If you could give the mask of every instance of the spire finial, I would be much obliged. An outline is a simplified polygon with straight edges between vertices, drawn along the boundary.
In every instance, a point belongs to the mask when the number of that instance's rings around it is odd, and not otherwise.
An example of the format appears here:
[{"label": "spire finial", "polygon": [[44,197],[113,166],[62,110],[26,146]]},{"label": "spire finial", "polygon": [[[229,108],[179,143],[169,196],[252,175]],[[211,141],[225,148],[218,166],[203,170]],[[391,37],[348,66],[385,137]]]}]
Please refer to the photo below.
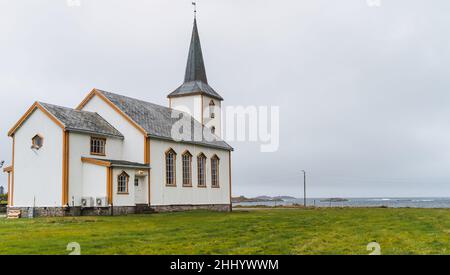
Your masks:
[{"label": "spire finial", "polygon": [[196,1],[193,1],[192,4],[194,7],[194,18],[196,18],[197,12],[197,5]]}]

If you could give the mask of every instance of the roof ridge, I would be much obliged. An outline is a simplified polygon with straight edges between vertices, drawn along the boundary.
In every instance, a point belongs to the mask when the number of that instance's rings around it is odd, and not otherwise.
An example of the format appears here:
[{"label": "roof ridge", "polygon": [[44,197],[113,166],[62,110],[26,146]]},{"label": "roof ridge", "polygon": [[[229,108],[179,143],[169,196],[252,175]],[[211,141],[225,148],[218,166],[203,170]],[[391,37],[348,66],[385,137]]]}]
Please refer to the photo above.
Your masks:
[{"label": "roof ridge", "polygon": [[[37,101],[37,103],[48,112],[64,126],[68,130],[73,130],[83,132],[90,132],[94,133],[95,130],[99,134],[105,134],[119,137],[123,137],[123,134],[98,113],[94,112],[78,110],[63,106],[47,103],[41,101]],[[85,126],[81,126],[78,124],[86,120],[96,125],[95,129]]]},{"label": "roof ridge", "polygon": [[127,96],[120,94],[103,90],[99,89],[95,89],[98,91],[102,93],[107,93],[118,96],[134,100],[139,101],[143,103],[149,104],[163,108],[169,109],[172,110],[176,110],[172,108],[157,104],[147,101],[133,97]]},{"label": "roof ridge", "polygon": [[[146,122],[139,121],[139,118],[133,117],[133,114],[127,114],[125,109],[127,109],[122,105],[125,103],[120,102],[121,98],[125,100],[134,101],[140,104],[147,105],[147,109],[152,109],[161,108],[160,113],[164,113],[163,111],[171,112],[175,112],[186,115],[190,120],[194,122],[193,126],[201,127],[201,129],[211,129],[196,119],[190,114],[186,112],[175,109],[146,101],[144,100],[131,97],[111,92],[99,89],[95,90],[100,93],[108,99],[109,101],[128,115],[132,121],[141,127],[143,127],[149,136],[153,136],[163,138],[168,137],[163,134],[158,134],[158,132],[153,131],[146,128],[147,127],[142,124]],[[225,147],[232,147],[221,138],[222,137],[215,136],[213,141],[222,142],[227,146]],[[213,144],[209,144],[209,146],[213,146]],[[203,138],[205,138],[203,134]]]},{"label": "roof ridge", "polygon": [[98,113],[89,111],[79,110],[78,110],[74,108],[54,104],[40,101],[37,102],[42,105],[42,104],[45,105],[49,105],[54,107],[67,109],[75,112],[86,113],[95,114],[99,115]]}]

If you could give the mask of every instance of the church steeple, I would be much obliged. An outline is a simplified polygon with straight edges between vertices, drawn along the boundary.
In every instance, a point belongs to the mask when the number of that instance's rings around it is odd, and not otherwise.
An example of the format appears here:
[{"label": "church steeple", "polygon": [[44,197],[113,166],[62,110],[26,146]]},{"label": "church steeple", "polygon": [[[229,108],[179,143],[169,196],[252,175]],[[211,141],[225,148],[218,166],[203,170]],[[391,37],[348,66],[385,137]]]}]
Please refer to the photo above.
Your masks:
[{"label": "church steeple", "polygon": [[[210,129],[212,133],[219,137],[221,136],[221,104],[223,99],[208,83],[198,29],[196,15],[194,21],[186,68],[184,81],[182,85],[168,95],[169,101],[169,107],[173,109],[189,113],[195,119]],[[194,6],[196,6],[194,1]]]},{"label": "church steeple", "polygon": [[198,30],[197,21],[195,17],[190,45],[188,59],[186,68],[185,79],[184,81],[185,83],[193,81],[201,81],[207,84],[208,83],[206,73],[203,57],[200,40]]},{"label": "church steeple", "polygon": [[195,95],[203,95],[222,101],[223,99],[213,88],[208,85],[208,83],[200,40],[197,24],[197,20],[195,16],[193,27],[186,68],[185,74],[184,83],[174,91],[168,95],[168,98],[182,97],[186,96]]}]

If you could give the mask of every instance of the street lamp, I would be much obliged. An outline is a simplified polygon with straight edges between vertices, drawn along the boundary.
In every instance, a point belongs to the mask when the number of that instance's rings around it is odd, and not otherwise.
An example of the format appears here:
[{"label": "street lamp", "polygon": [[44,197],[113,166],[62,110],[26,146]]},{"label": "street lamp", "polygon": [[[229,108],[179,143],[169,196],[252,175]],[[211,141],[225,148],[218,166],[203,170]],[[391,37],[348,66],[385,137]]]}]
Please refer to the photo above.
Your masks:
[{"label": "street lamp", "polygon": [[302,170],[304,177],[304,205],[305,209],[307,207],[306,198],[306,171],[304,170]]}]

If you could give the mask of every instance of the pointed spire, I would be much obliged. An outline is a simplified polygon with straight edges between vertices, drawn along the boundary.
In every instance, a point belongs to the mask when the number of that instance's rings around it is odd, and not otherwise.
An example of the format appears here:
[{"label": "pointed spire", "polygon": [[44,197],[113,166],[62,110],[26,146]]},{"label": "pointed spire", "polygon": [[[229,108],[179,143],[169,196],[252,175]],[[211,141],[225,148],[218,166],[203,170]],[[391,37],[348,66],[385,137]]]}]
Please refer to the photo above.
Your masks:
[{"label": "pointed spire", "polygon": [[[182,97],[185,96],[203,94],[221,101],[224,99],[211,87],[208,84],[206,73],[198,31],[196,18],[194,15],[194,24],[193,28],[191,41],[186,69],[185,78],[184,83],[180,86],[174,91],[168,95],[168,98]],[[192,3],[196,6],[195,2]]]},{"label": "pointed spire", "polygon": [[185,83],[193,81],[201,81],[207,84],[207,79],[205,67],[202,52],[199,35],[198,31],[196,18],[194,18],[194,24],[193,28],[192,35],[187,64],[185,76]]}]

